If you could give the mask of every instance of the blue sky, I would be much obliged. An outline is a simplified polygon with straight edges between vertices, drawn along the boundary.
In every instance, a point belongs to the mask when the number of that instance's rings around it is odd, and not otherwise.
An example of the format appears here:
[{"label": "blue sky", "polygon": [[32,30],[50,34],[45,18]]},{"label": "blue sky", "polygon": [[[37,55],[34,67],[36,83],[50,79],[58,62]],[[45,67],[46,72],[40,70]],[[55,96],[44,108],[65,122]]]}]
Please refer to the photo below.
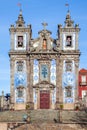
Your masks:
[{"label": "blue sky", "polygon": [[47,29],[51,31],[52,31],[52,36],[53,38],[57,38],[57,25],[60,24],[64,25],[64,22],[67,11],[67,7],[64,5],[67,3],[69,3],[70,7],[71,16],[75,23],[78,23],[81,29],[79,37],[79,48],[81,52],[80,61],[80,67],[78,68],[86,68],[87,70],[87,0],[82,1],[82,0],[78,1],[80,0],[42,0],[7,0],[9,1],[3,0],[0,4],[0,95],[3,89],[6,94],[6,92],[10,92],[10,60],[8,54],[8,53],[10,49],[10,39],[9,28],[11,24],[15,24],[16,19],[17,20],[19,12],[19,7],[16,5],[19,3],[23,4],[22,5],[23,14],[26,24],[32,24],[33,36],[34,38],[38,36],[38,31],[39,31],[43,28],[41,24],[44,21],[48,23],[48,25]]}]

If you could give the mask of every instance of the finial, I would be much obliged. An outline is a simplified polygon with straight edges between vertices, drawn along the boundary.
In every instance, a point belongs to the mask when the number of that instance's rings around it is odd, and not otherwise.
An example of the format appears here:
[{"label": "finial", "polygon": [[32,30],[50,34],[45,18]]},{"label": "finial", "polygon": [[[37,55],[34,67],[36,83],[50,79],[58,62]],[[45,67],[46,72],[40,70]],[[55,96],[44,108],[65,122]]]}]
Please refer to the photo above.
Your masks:
[{"label": "finial", "polygon": [[68,10],[67,13],[67,15],[70,15],[70,10]]},{"label": "finial", "polygon": [[46,30],[46,26],[48,26],[48,24],[44,22],[42,23],[44,30]]},{"label": "finial", "polygon": [[17,26],[20,27],[24,26],[25,23],[23,18],[21,6],[21,3],[16,4],[20,7],[20,11],[18,16],[18,20],[16,22]]},{"label": "finial", "polygon": [[20,9],[20,15],[22,15],[22,9]]}]

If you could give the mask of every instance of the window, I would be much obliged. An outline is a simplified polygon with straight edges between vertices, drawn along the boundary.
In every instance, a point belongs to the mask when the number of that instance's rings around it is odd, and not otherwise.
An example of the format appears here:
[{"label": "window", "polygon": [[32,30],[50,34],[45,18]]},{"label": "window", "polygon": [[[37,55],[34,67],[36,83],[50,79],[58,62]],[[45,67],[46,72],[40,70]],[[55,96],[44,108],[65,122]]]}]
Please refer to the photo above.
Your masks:
[{"label": "window", "polygon": [[18,36],[18,47],[23,47],[23,36]]},{"label": "window", "polygon": [[19,72],[23,71],[23,63],[24,62],[20,61],[18,62],[17,63],[17,71]]},{"label": "window", "polygon": [[66,61],[65,65],[66,67],[66,71],[72,71],[72,62],[70,61]]},{"label": "window", "polygon": [[72,45],[72,36],[66,36],[66,47],[71,47]]},{"label": "window", "polygon": [[19,88],[18,93],[18,97],[23,97],[23,90],[20,90]]},{"label": "window", "polygon": [[72,97],[72,91],[71,87],[66,87],[66,91],[65,89],[66,94],[66,98],[71,97]]},{"label": "window", "polygon": [[82,83],[86,83],[86,75],[82,75],[81,78]]}]

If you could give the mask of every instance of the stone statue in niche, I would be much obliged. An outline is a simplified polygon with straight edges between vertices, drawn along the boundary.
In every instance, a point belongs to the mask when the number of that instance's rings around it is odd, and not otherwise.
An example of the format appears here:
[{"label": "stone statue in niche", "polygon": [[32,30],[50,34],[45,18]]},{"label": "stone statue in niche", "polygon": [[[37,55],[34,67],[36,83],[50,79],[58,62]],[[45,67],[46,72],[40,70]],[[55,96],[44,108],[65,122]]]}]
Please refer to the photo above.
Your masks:
[{"label": "stone statue in niche", "polygon": [[47,41],[44,37],[43,42],[43,49],[46,50],[47,48]]}]

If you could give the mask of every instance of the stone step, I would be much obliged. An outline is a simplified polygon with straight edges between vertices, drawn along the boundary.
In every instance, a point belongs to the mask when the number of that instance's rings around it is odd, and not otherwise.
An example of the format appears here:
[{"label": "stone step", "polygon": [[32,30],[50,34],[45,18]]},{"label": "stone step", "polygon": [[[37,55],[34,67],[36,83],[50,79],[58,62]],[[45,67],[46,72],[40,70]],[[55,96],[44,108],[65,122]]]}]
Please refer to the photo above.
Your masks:
[{"label": "stone step", "polygon": [[4,112],[0,112],[0,122],[15,122],[13,121],[18,122],[23,122],[23,115],[28,113],[25,111],[2,111]]},{"label": "stone step", "polygon": [[65,122],[77,122],[75,123],[83,122],[87,122],[87,113],[84,111],[62,111],[61,117],[62,115],[62,120]]},{"label": "stone step", "polygon": [[59,114],[60,113],[56,110],[47,110],[43,109],[45,110],[34,110],[30,112],[31,121],[35,122],[33,121],[37,122],[38,120],[41,121],[47,121],[52,122],[55,120],[53,119],[58,120]]},{"label": "stone step", "polygon": [[75,123],[82,122],[87,122],[87,113],[84,111],[66,111],[62,110],[64,111],[54,110],[28,110],[26,111],[6,111],[0,112],[0,122],[24,122],[23,117],[25,115],[29,115],[32,123],[35,122],[53,122],[58,123],[60,121],[65,123],[69,123],[70,121],[70,123],[75,122]]}]

